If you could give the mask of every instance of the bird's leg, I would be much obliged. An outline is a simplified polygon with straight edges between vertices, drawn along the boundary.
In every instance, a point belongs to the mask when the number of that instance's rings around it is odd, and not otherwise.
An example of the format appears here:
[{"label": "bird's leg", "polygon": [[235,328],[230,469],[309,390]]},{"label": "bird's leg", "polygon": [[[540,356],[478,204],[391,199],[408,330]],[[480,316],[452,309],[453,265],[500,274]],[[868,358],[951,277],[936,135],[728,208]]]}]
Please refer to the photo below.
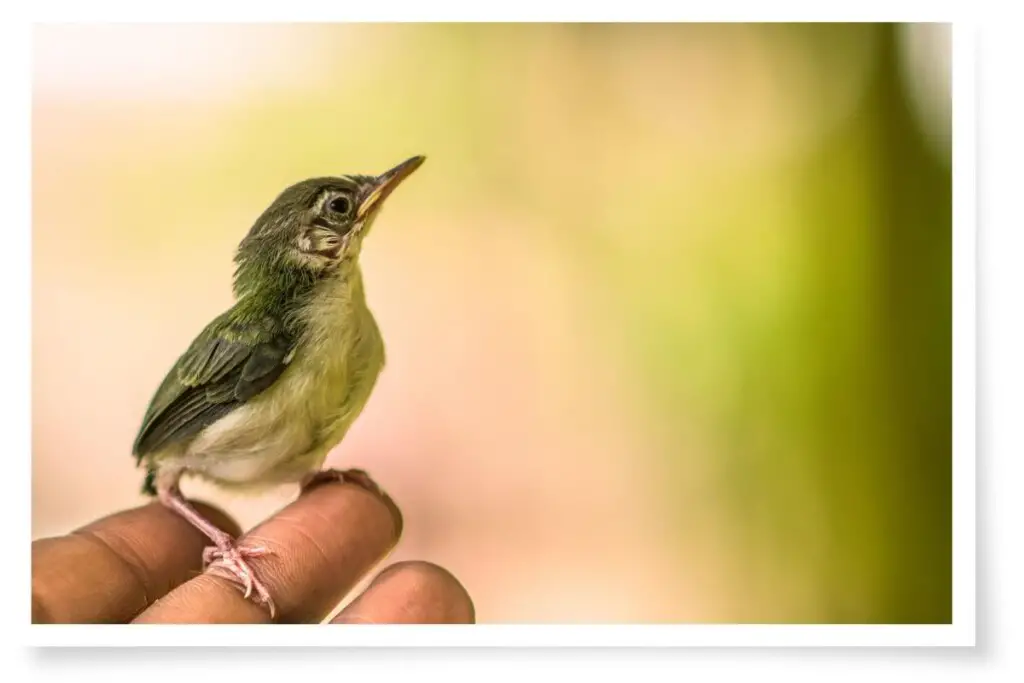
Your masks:
[{"label": "bird's leg", "polygon": [[160,502],[181,516],[210,539],[214,545],[206,548],[203,554],[204,570],[216,567],[225,569],[232,579],[240,583],[246,598],[255,592],[258,602],[267,605],[272,619],[275,615],[276,608],[265,586],[258,579],[246,560],[252,558],[269,554],[268,550],[262,547],[250,548],[239,546],[232,536],[217,527],[198,512],[184,497],[178,485],[181,475],[181,470],[159,474],[157,481],[157,491]]}]

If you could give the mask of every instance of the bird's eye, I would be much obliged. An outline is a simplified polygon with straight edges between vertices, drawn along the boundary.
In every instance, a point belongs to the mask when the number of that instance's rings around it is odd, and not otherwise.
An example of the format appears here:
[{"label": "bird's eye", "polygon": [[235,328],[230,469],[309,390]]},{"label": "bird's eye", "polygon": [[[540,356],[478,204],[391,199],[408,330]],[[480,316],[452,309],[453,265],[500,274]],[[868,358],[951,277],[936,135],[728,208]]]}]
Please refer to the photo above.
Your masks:
[{"label": "bird's eye", "polygon": [[337,214],[343,215],[347,215],[351,209],[351,201],[345,196],[337,196],[331,200],[328,206],[331,211]]}]

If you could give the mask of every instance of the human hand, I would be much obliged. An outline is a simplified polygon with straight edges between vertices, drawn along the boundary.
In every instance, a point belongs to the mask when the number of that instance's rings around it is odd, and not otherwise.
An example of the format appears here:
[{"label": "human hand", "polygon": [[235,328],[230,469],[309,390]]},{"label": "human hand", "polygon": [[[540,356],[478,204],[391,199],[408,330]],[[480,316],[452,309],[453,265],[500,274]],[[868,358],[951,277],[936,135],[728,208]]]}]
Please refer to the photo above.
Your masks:
[{"label": "human hand", "polygon": [[[32,543],[32,618],[34,623],[270,623],[268,610],[243,596],[238,585],[212,569],[202,573],[202,553],[209,540],[178,515],[156,502],[105,517],[65,536],[38,540]],[[402,515],[390,500],[386,501],[353,484],[335,482],[318,485],[243,536],[248,544],[266,547],[271,553],[251,560],[253,568],[273,594],[278,608],[276,622],[317,624],[325,619],[341,600],[397,542],[402,530]],[[446,570],[427,562],[400,562],[386,569],[330,623],[474,623],[473,601],[458,581]],[[200,511],[223,529],[237,536],[239,527],[219,509],[200,503]]]}]

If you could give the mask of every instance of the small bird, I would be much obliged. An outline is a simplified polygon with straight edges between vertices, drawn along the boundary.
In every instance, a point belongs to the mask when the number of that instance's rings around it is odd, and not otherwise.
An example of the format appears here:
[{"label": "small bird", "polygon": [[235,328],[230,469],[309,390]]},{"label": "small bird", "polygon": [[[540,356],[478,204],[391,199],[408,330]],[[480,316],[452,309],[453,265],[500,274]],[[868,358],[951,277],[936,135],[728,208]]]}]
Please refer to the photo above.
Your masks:
[{"label": "small bird", "polygon": [[175,363],[152,398],[133,446],[137,465],[147,469],[142,492],[158,499],[209,537],[213,544],[204,551],[204,566],[219,564],[241,585],[247,598],[252,594],[275,615],[275,603],[246,560],[269,553],[263,547],[244,547],[201,515],[183,496],[178,483],[183,475],[199,477],[225,488],[249,492],[285,483],[299,483],[303,488],[324,480],[349,480],[380,494],[374,482],[361,470],[320,470],[329,451],[340,442],[366,404],[386,359],[381,332],[367,304],[358,258],[364,241],[389,194],[424,162],[424,156],[414,156],[379,176],[355,175],[306,179],[285,189],[260,216],[239,245],[235,257],[234,304],[205,327]]}]

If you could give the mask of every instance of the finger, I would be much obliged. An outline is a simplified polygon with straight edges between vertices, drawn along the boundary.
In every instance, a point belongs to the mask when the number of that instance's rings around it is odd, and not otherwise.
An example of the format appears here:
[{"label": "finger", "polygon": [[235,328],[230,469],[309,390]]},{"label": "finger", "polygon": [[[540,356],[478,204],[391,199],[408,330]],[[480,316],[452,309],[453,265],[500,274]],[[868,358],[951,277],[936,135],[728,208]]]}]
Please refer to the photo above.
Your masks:
[{"label": "finger", "polygon": [[[247,547],[262,547],[270,551],[266,555],[248,560],[257,578],[261,580],[276,603],[278,621],[291,622],[320,622],[356,583],[395,546],[399,535],[401,515],[393,504],[352,483],[330,482],[311,488],[297,500],[244,536],[240,543]],[[207,572],[174,590],[143,613],[136,621],[143,623],[263,623],[271,620],[267,609],[244,597],[237,584],[217,573]]]},{"label": "finger", "polygon": [[361,595],[331,621],[336,624],[353,623],[457,624],[471,624],[475,622],[475,609],[469,594],[453,575],[443,568],[428,562],[415,561],[398,563],[384,570]]},{"label": "finger", "polygon": [[[209,540],[184,519],[159,503],[155,503],[116,513],[96,521],[65,536],[38,540],[32,543],[32,618],[34,623],[122,623],[130,620],[159,598],[201,571],[201,552]],[[208,505],[197,504],[201,511],[220,527],[233,534],[239,533],[237,524],[223,512]]]}]

